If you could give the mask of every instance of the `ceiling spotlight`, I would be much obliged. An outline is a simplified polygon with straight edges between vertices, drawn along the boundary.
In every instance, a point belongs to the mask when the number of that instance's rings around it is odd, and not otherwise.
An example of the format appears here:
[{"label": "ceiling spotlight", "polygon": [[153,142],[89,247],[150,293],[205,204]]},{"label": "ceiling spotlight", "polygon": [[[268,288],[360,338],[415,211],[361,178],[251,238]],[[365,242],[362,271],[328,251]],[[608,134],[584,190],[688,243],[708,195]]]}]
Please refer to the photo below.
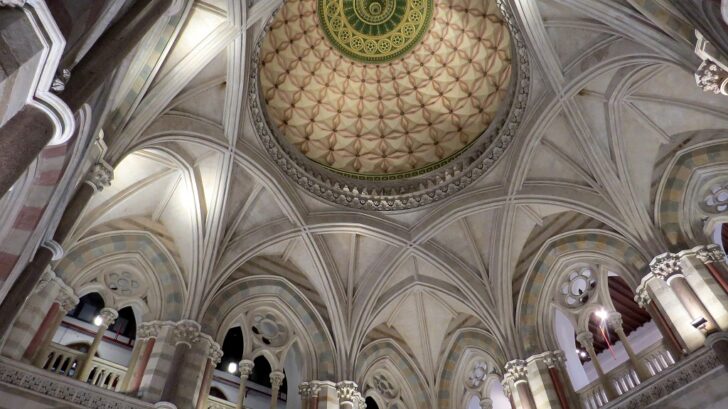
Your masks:
[{"label": "ceiling spotlight", "polygon": [[101,326],[103,322],[102,316],[98,315],[94,318],[93,322],[95,326]]},{"label": "ceiling spotlight", "polygon": [[236,363],[232,362],[231,361],[228,365],[227,370],[230,374],[234,374],[238,370],[238,366]]},{"label": "ceiling spotlight", "polygon": [[607,319],[609,314],[608,313],[605,309],[601,309],[596,312],[597,317],[601,319],[602,321]]},{"label": "ceiling spotlight", "polygon": [[579,354],[580,357],[583,358],[587,358],[588,354],[584,351],[580,351]]}]

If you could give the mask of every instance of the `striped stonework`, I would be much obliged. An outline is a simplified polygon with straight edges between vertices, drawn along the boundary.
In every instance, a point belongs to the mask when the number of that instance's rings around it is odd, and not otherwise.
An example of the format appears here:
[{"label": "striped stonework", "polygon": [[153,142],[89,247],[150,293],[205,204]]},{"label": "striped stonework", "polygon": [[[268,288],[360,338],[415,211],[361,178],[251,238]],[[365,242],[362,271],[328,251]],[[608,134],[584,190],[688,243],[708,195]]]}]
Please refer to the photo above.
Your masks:
[{"label": "striped stonework", "polygon": [[138,393],[138,397],[144,401],[155,402],[160,400],[165,386],[165,382],[170,372],[175,348],[174,335],[174,322],[147,323],[154,326],[157,335],[148,361],[144,373]]},{"label": "striped stonework", "polygon": [[529,386],[535,403],[537,408],[542,409],[562,409],[557,392],[551,378],[549,371],[549,365],[547,365],[547,360],[553,360],[553,353],[547,351],[546,353],[532,356],[527,359],[527,372]]},{"label": "striped stonework", "polygon": [[689,182],[691,177],[697,169],[713,164],[728,163],[728,144],[722,143],[707,146],[692,150],[679,156],[673,166],[667,170],[667,176],[662,183],[660,196],[656,198],[657,211],[657,220],[669,244],[675,248],[684,248],[689,245],[686,235],[681,228],[680,218]]},{"label": "striped stonework", "polygon": [[47,270],[37,285],[32,295],[27,299],[15,321],[2,348],[2,355],[18,360],[21,359],[38,329],[51,308],[60,290],[60,286],[58,280],[52,271]]},{"label": "striped stonework", "polygon": [[[461,391],[463,385],[453,385],[456,375],[458,365],[463,356],[468,349],[477,349],[496,359],[503,355],[495,341],[480,332],[470,331],[463,331],[458,333],[452,343],[452,347],[447,354],[447,358],[443,365],[438,384],[438,408],[445,408],[451,407],[451,402],[459,397],[452,395],[457,387]],[[505,362],[496,362],[499,367],[503,366]]]},{"label": "striped stonework", "polygon": [[117,232],[100,234],[83,240],[70,249],[56,267],[56,273],[67,282],[72,283],[77,275],[82,273],[89,266],[101,260],[129,254],[138,254],[148,263],[157,279],[163,295],[161,319],[177,320],[181,318],[185,294],[185,287],[178,267],[170,253],[154,238],[149,233],[141,232],[126,232],[122,234]]},{"label": "striped stonework", "polygon": [[327,329],[311,305],[302,294],[287,281],[281,278],[261,277],[250,277],[235,282],[222,289],[215,297],[202,318],[203,332],[209,334],[219,334],[223,323],[236,308],[245,302],[251,301],[257,298],[278,299],[283,304],[288,306],[299,318],[303,327],[308,329],[308,335],[316,355],[311,361],[315,368],[311,371],[321,379],[335,379],[333,347]]},{"label": "striped stonework", "polygon": [[[533,355],[546,348],[538,331],[539,325],[538,319],[542,316],[537,309],[540,297],[550,297],[552,294],[546,294],[547,290],[544,286],[550,274],[556,274],[553,270],[559,259],[565,255],[583,252],[585,254],[598,254],[616,262],[615,264],[627,267],[625,274],[632,274],[645,270],[648,260],[644,257],[633,247],[617,236],[606,232],[580,232],[575,234],[569,235],[548,243],[540,253],[539,258],[534,261],[527,275],[527,279],[523,287],[523,296],[520,306],[518,325],[526,354]],[[637,282],[640,277],[634,277]]]},{"label": "striped stonework", "polygon": [[413,393],[415,401],[418,409],[434,408],[433,403],[429,397],[429,389],[420,371],[410,358],[409,360],[405,355],[404,352],[389,340],[379,340],[371,343],[364,347],[356,359],[355,372],[357,379],[363,379],[368,369],[378,361],[382,359],[390,360],[395,368],[398,368],[402,377],[408,384]]},{"label": "striped stonework", "polygon": [[720,255],[714,258],[724,261],[725,257],[723,252],[718,245],[712,245],[710,246],[698,246],[691,249],[682,251],[678,253],[686,279],[721,329],[724,331],[728,329],[728,296],[722,286],[714,277],[707,268],[706,263],[707,259],[705,253],[709,254],[715,251]]}]

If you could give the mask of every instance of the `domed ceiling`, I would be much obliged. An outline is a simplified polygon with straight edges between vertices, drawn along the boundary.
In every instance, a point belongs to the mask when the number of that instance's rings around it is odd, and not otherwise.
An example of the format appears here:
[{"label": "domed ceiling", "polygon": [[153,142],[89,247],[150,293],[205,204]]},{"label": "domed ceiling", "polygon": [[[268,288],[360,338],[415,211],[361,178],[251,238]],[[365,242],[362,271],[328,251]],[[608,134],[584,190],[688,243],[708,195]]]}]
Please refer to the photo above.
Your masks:
[{"label": "domed ceiling", "polygon": [[[269,24],[256,55],[257,72],[253,76],[259,87],[253,99],[260,98],[260,109],[274,141],[263,140],[267,146],[279,145],[307,175],[302,183],[317,179],[338,187],[353,181],[386,182],[407,180],[413,183],[406,187],[365,185],[349,186],[346,191],[369,191],[373,196],[382,197],[392,194],[408,194],[429,183],[421,179],[460,160],[456,173],[463,170],[486,152],[498,139],[495,122],[502,126],[513,98],[512,73],[517,64],[511,61],[514,29],[503,16],[507,11],[498,0],[286,0]],[[332,181],[332,174],[345,177],[350,181]],[[327,187],[317,192],[325,197]],[[278,161],[282,155],[276,152],[273,157]],[[498,143],[501,152],[506,144]],[[309,174],[322,171],[323,176]],[[305,163],[301,157],[316,163]],[[253,103],[254,116],[258,110]]]}]

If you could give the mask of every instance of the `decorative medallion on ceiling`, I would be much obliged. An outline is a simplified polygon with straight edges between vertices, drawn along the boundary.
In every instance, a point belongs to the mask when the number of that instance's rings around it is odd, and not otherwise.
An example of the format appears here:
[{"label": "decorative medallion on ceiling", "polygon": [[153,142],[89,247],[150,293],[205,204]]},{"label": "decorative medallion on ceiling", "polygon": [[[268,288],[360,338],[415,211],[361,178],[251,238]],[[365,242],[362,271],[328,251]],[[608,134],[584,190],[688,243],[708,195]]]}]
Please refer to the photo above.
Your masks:
[{"label": "decorative medallion on ceiling", "polygon": [[525,107],[528,84],[528,63],[519,32],[505,3],[498,0],[286,0],[273,16],[256,48],[252,73],[251,108],[257,133],[274,160],[305,189],[326,199],[352,207],[377,210],[400,210],[428,204],[464,188],[496,162],[512,139]]},{"label": "decorative medallion on ceiling", "polygon": [[340,53],[356,61],[364,63],[386,63],[401,57],[417,45],[429,28],[433,13],[433,0],[318,0],[318,15],[320,26],[328,39]]}]

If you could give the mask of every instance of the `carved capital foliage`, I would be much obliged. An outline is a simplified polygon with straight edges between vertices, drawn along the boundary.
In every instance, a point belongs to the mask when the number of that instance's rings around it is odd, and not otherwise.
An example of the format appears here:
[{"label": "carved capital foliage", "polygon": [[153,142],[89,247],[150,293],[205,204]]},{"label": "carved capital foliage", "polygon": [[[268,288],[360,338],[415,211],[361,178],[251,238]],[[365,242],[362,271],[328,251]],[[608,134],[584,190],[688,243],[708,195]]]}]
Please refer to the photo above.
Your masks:
[{"label": "carved capital foliage", "polygon": [[643,283],[638,286],[635,291],[635,295],[634,300],[640,307],[644,309],[650,304],[652,300],[650,295],[645,284]]},{"label": "carved capital foliage", "polygon": [[190,320],[182,320],[177,323],[174,328],[175,342],[177,344],[183,343],[189,345],[190,345],[199,341],[201,328],[200,324],[194,321]]},{"label": "carved capital foliage", "polygon": [[239,362],[239,370],[241,374],[241,378],[243,378],[247,379],[252,372],[252,371],[254,367],[254,363],[252,360],[244,359]]},{"label": "carved capital foliage", "polygon": [[708,60],[704,60],[695,73],[696,84],[705,92],[710,92],[716,94],[728,95],[728,73],[712,61]]},{"label": "carved capital foliage", "polygon": [[588,331],[584,331],[577,334],[577,340],[581,345],[581,346],[585,348],[589,351],[593,351],[594,349],[593,343],[594,341],[594,337],[592,333]]},{"label": "carved capital foliage", "polygon": [[307,382],[303,382],[298,387],[299,391],[299,395],[305,400],[306,399],[310,396],[311,392],[311,385]]},{"label": "carved capital foliage", "polygon": [[280,371],[272,371],[270,375],[270,379],[272,386],[273,389],[277,389],[280,388],[285,377],[284,373]]},{"label": "carved capital foliage", "polygon": [[682,275],[682,270],[679,257],[675,254],[669,253],[664,253],[657,256],[649,263],[650,270],[655,276],[664,280],[676,275]]},{"label": "carved capital foliage", "polygon": [[85,182],[91,186],[96,193],[103,191],[104,188],[109,186],[114,177],[113,173],[113,169],[109,164],[102,160],[93,165],[89,171],[87,178]]},{"label": "carved capital foliage", "polygon": [[110,326],[119,316],[118,312],[114,309],[106,307],[108,308],[102,308],[99,314],[101,318],[101,322],[100,327],[104,327],[106,328]]},{"label": "carved capital foliage", "polygon": [[506,370],[505,378],[511,380],[514,384],[521,382],[527,382],[527,361],[518,359],[520,360],[513,360],[505,364],[505,372]]},{"label": "carved capital foliage", "polygon": [[161,326],[159,322],[146,322],[142,323],[138,326],[136,336],[138,340],[145,339],[150,339],[158,337]]},{"label": "carved capital foliage", "polygon": [[208,357],[214,366],[215,366],[221,361],[223,354],[222,348],[221,348],[219,344],[215,342],[211,342],[209,346],[208,353]]},{"label": "carved capital foliage", "polygon": [[725,261],[725,254],[722,248],[715,244],[711,244],[698,249],[696,253],[696,257],[705,264],[714,263],[719,263]]},{"label": "carved capital foliage", "polygon": [[27,1],[28,0],[0,0],[0,7],[22,7],[26,5]]},{"label": "carved capital foliage", "polygon": [[80,301],[73,291],[73,290],[66,286],[62,286],[60,291],[55,300],[59,303],[60,309],[65,315],[76,307]]}]

